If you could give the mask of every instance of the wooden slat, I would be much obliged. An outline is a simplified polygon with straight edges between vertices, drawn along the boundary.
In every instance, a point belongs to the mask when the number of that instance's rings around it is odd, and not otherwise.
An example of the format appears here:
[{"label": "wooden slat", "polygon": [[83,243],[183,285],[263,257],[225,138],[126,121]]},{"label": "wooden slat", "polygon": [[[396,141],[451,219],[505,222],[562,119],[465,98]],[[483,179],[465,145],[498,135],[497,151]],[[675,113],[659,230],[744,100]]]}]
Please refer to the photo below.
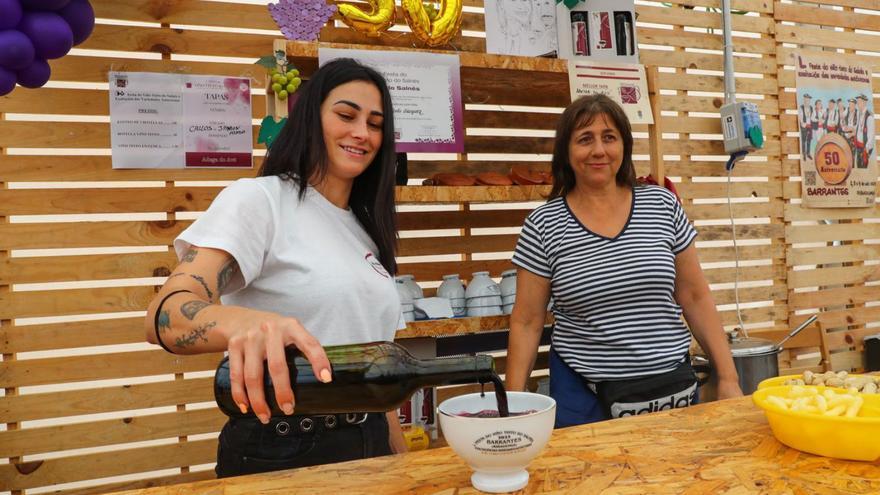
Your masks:
[{"label": "wooden slat", "polygon": [[550,186],[464,186],[460,187],[442,186],[414,186],[410,187],[397,187],[396,199],[400,203],[447,203],[470,202],[511,202],[538,201],[545,199],[550,190]]},{"label": "wooden slat", "polygon": [[466,253],[467,254],[487,252],[513,251],[518,238],[518,234],[500,235],[460,236],[414,238],[401,239],[399,244],[400,248],[398,254],[402,256],[416,256]]},{"label": "wooden slat", "polygon": [[820,268],[812,270],[790,271],[788,275],[788,283],[790,288],[794,288],[820,286],[842,284],[863,284],[866,282],[880,280],[880,266],[870,265],[872,266],[858,266],[827,268]]},{"label": "wooden slat", "polygon": [[[739,256],[740,261],[770,259],[778,260],[782,258],[784,253],[784,248],[778,243],[768,245],[748,246],[739,246],[737,251]],[[733,259],[733,247],[713,248],[706,248],[702,247],[697,249],[700,261],[705,263],[722,261],[729,262]]]},{"label": "wooden slat", "polygon": [[810,248],[787,249],[786,261],[789,265],[830,264],[880,259],[880,245],[862,245],[849,245],[833,246]]},{"label": "wooden slat", "polygon": [[880,238],[880,227],[875,224],[834,224],[830,225],[798,226],[785,226],[785,237],[788,244],[814,242],[846,241],[870,239]]},{"label": "wooden slat", "polygon": [[0,248],[7,249],[79,248],[89,247],[144,246],[170,245],[175,238],[193,222],[177,220],[170,221],[87,222],[77,223],[33,224],[0,224]]},{"label": "wooden slat", "polygon": [[77,356],[13,361],[0,363],[0,385],[5,387],[53,384],[107,379],[213,370],[219,362],[222,355],[215,353],[187,356],[170,354],[161,349],[153,351],[138,351],[92,356]]},{"label": "wooden slat", "polygon": [[[777,1],[774,4],[774,18],[778,21],[785,21],[803,24],[815,24],[819,23],[824,26],[838,26],[847,28],[880,31],[880,17],[861,13],[841,11],[805,5],[801,2],[797,5],[788,4]],[[880,8],[875,4],[873,8]]]},{"label": "wooden slat", "polygon": [[119,311],[143,311],[156,294],[153,286],[137,286],[130,287],[35,291],[8,292],[0,294],[0,318],[19,318],[118,312]]},{"label": "wooden slat", "polygon": [[219,432],[228,418],[216,408],[148,415],[143,415],[117,419],[15,430],[0,432],[0,456],[7,457],[22,455],[42,454],[48,452],[97,447],[183,436]]},{"label": "wooden slat", "polygon": [[504,210],[438,211],[434,212],[404,212],[398,214],[398,227],[401,231],[414,230],[426,230],[462,228],[520,227],[531,210],[527,209],[506,209]]},{"label": "wooden slat", "polygon": [[[667,7],[655,7],[644,5],[638,5],[637,10],[639,22],[717,29],[722,29],[722,18],[715,12],[690,11],[687,16],[682,16],[679,9]],[[774,18],[735,15],[732,19],[732,27],[734,31],[742,32],[773,33],[775,28]]]},{"label": "wooden slat", "polygon": [[[21,465],[5,464],[0,465],[0,485],[11,490],[20,490],[56,484],[172,468],[213,462],[216,458],[216,439],[192,441],[144,448],[136,448],[37,461]],[[28,470],[38,464],[34,471]]]},{"label": "wooden slat", "polygon": [[504,270],[514,268],[509,260],[487,260],[485,261],[436,262],[402,263],[398,264],[398,273],[414,274],[416,280],[423,281],[434,281],[441,280],[443,275],[454,273],[458,273],[464,278],[470,278],[471,273],[479,271],[489,271],[491,277],[499,277]]},{"label": "wooden slat", "polygon": [[12,325],[0,327],[0,352],[5,353],[24,352],[59,349],[136,343],[145,342],[144,327],[144,318],[124,318],[38,325],[16,326]]},{"label": "wooden slat", "polygon": [[[639,43],[688,48],[698,48],[712,50],[723,50],[723,44],[720,30],[714,36],[703,33],[676,31],[654,28],[638,27],[638,39]],[[772,54],[775,50],[775,45],[773,40],[769,38],[758,39],[754,38],[736,37],[735,42],[737,51],[745,53],[762,54]]]},{"label": "wooden slat", "polygon": [[[737,226],[736,234],[738,240],[747,239],[782,238],[783,232],[783,226],[776,224],[771,224],[767,225],[747,225]],[[732,234],[729,226],[703,226],[699,228],[699,236],[698,240],[702,241],[717,240],[732,240]]]},{"label": "wooden slat", "polygon": [[877,37],[859,33],[825,30],[808,27],[795,26],[780,24],[777,28],[776,40],[781,43],[795,43],[801,45],[821,46],[827,48],[841,48],[853,50],[877,50]]},{"label": "wooden slat", "polygon": [[4,190],[0,191],[0,204],[3,204],[8,215],[61,214],[124,213],[195,211],[205,211],[221,189],[213,187],[174,188],[137,188],[61,189],[40,189]]},{"label": "wooden slat", "polygon": [[864,304],[865,302],[877,300],[877,288],[862,286],[860,287],[834,288],[824,288],[820,290],[808,292],[790,292],[789,297],[789,303],[793,310],[830,307],[843,305]]},{"label": "wooden slat", "polygon": [[430,177],[436,173],[457,173],[472,174],[482,172],[490,171],[508,174],[512,165],[516,164],[525,166],[532,170],[550,170],[550,162],[525,161],[521,162],[501,161],[452,160],[436,161],[413,161],[408,161],[408,176],[411,178],[425,178]]},{"label": "wooden slat", "polygon": [[808,208],[801,204],[793,204],[789,203],[785,205],[785,220],[793,222],[796,221],[817,220],[857,220],[871,218],[880,218],[880,206],[876,206],[865,208]]},{"label": "wooden slat", "polygon": [[254,169],[112,169],[110,156],[16,156],[6,155],[0,163],[0,174],[10,182],[29,181],[148,181],[152,180],[173,181],[179,180],[190,181],[221,180],[233,180],[243,177],[254,177],[262,163],[262,157],[254,157]]},{"label": "wooden slat", "polygon": [[[778,197],[781,193],[781,188],[779,183],[769,182],[735,182],[730,185],[730,196],[734,198],[743,197]],[[728,194],[728,187],[726,183],[710,183],[688,182],[676,186],[680,196],[690,199],[697,198],[726,198]]]},{"label": "wooden slat", "polygon": [[[15,422],[53,418],[177,405],[190,403],[209,402],[214,400],[213,389],[213,377],[172,380],[154,383],[136,384],[78,390],[19,395],[12,397],[5,397],[0,403],[0,422]],[[217,355],[217,363],[221,358]]]},{"label": "wooden slat", "polygon": [[133,253],[122,255],[116,254],[44,257],[10,258],[0,262],[0,282],[23,283],[55,282],[72,281],[116,279],[167,276],[177,264],[177,256],[170,251],[164,252]]}]

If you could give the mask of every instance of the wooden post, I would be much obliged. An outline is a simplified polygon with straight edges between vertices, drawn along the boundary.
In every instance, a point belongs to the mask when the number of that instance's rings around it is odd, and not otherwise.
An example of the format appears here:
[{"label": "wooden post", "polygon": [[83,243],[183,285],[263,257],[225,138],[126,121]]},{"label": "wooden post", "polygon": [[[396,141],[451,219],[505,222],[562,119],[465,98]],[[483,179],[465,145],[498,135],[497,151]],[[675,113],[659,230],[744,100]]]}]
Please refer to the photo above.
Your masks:
[{"label": "wooden post", "polygon": [[661,187],[664,185],[665,177],[665,173],[662,146],[662,130],[660,98],[660,90],[658,82],[658,70],[656,66],[645,66],[650,105],[654,123],[648,126],[650,158],[650,173]]}]

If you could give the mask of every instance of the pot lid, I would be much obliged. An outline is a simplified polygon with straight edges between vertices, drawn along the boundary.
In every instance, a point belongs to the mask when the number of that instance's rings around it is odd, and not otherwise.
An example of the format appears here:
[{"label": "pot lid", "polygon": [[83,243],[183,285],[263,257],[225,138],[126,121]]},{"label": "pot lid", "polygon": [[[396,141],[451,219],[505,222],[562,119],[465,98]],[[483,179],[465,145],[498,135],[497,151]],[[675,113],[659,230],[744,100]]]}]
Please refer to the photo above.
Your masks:
[{"label": "pot lid", "polygon": [[775,348],[775,344],[771,341],[764,339],[748,337],[750,338],[735,338],[730,343],[731,352],[734,357],[750,356],[767,354],[776,352]]}]

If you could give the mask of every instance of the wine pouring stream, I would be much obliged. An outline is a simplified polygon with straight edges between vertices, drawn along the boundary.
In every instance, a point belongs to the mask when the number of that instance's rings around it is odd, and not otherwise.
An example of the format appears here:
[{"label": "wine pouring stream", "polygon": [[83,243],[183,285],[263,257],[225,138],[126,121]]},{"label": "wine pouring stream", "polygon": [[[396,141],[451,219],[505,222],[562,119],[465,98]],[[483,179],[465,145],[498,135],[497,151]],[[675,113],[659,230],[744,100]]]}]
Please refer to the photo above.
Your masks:
[{"label": "wine pouring stream", "polygon": [[[295,347],[286,348],[286,358],[295,399],[295,414],[327,414],[377,412],[387,412],[398,408],[416,391],[424,387],[478,383],[482,385],[491,382],[494,386],[499,416],[509,417],[507,395],[501,380],[494,370],[494,357],[487,355],[460,356],[428,359],[417,359],[401,346],[391,342],[375,342],[365,344],[324,347],[331,366],[333,380],[329,383],[323,383],[314,374],[310,363]],[[217,369],[214,382],[215,399],[222,412],[231,417],[254,416],[253,410],[243,415],[232,397],[228,357],[224,357]],[[277,403],[271,378],[264,364],[263,389],[273,418],[286,416]]]}]

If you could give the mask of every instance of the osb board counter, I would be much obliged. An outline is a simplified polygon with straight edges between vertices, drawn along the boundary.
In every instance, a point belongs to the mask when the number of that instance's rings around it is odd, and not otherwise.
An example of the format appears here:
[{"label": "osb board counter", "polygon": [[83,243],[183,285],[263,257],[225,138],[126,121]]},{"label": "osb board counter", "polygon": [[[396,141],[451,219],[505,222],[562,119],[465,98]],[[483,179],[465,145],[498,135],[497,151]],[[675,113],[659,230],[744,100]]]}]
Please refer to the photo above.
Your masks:
[{"label": "osb board counter", "polygon": [[[783,446],[773,438],[762,412],[747,398],[709,403],[694,407],[555,431],[547,447],[529,466],[530,483],[521,493],[560,493],[621,495],[664,494],[859,494],[880,493],[880,461],[871,463],[842,461],[809,455]],[[124,492],[129,495],[202,495],[271,493],[286,494],[300,493],[460,495],[478,493],[469,485],[470,468],[447,447],[395,456],[287,471]]]}]

